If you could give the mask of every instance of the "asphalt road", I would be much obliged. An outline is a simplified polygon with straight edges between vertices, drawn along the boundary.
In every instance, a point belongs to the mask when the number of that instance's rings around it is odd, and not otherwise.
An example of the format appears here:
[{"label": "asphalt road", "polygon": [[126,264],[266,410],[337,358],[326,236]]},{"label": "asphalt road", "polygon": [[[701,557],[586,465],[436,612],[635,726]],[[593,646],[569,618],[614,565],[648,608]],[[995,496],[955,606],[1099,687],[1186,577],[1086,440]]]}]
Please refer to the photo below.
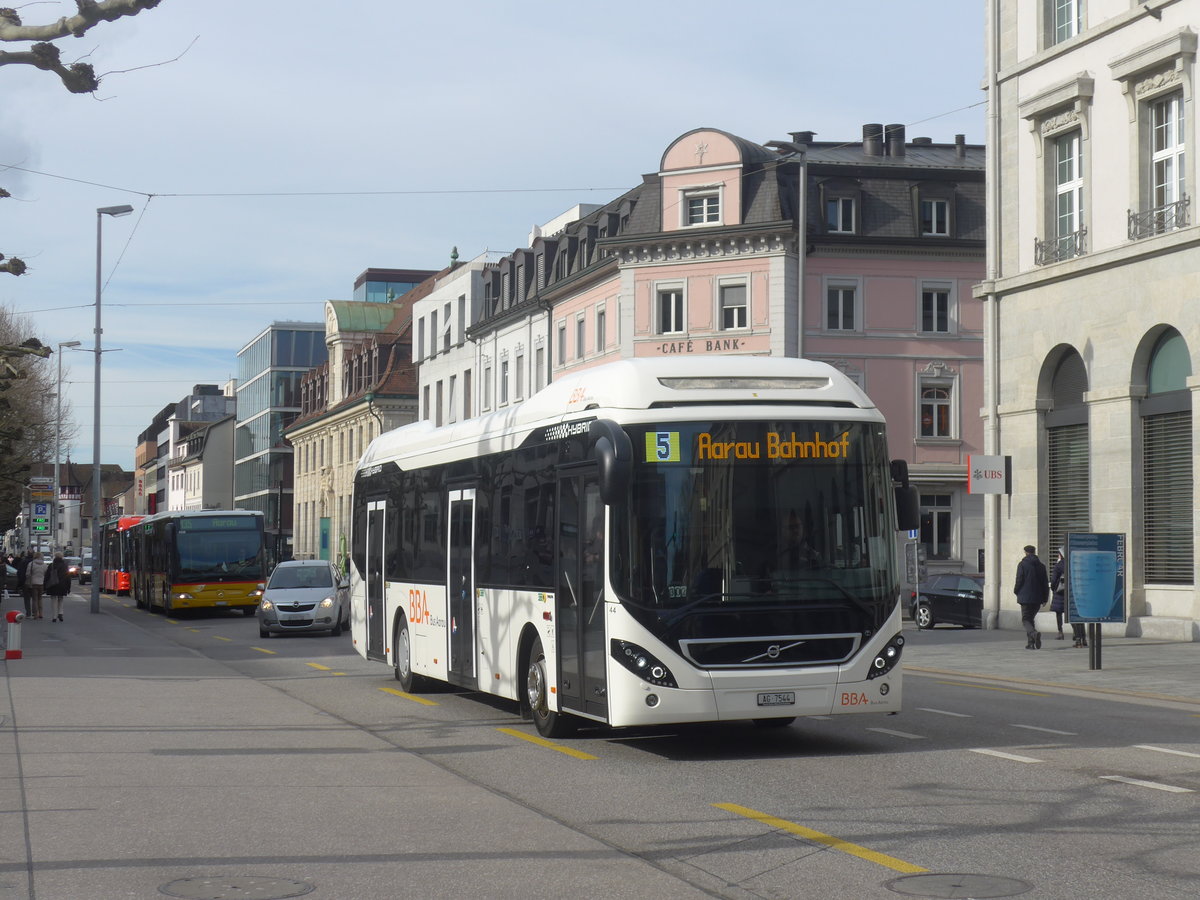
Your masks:
[{"label": "asphalt road", "polygon": [[[21,781],[24,799],[10,790],[0,897],[162,896],[163,886],[204,876],[294,880],[316,898],[485,896],[564,897],[882,898],[886,897],[1193,898],[1200,875],[1200,707],[1071,694],[1027,682],[908,672],[901,715],[806,718],[783,730],[737,724],[612,731],[586,729],[568,742],[543,742],[510,703],[449,688],[413,697],[400,693],[389,668],[360,659],[345,635],[260,639],[254,619],[239,616],[169,619],[105,598],[102,617],[86,617],[81,597],[60,634],[46,621],[25,627],[28,659],[7,663],[14,681],[45,661],[47,685],[56,673],[100,674],[125,698],[110,720],[60,694],[57,703],[26,682],[9,688],[18,741],[2,774]],[[56,737],[103,753],[57,763],[79,773],[89,804],[128,834],[128,859],[152,860],[132,875],[91,826],[64,817],[47,829],[36,810],[69,806],[70,794],[48,790],[57,770],[44,768]],[[219,896],[294,896],[273,883]],[[920,638],[950,648],[967,633],[948,629]],[[920,641],[912,641],[905,660],[918,669]],[[24,804],[24,834],[13,822]],[[140,856],[135,835],[152,849]]]}]

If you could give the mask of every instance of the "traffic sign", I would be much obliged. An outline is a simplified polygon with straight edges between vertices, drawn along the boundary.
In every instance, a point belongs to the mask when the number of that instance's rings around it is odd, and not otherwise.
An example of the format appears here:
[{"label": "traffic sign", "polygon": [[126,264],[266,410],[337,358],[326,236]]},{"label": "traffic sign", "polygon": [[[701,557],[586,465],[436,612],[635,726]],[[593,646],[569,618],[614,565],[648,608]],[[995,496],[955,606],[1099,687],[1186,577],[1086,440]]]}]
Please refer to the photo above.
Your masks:
[{"label": "traffic sign", "polygon": [[41,517],[49,515],[49,503],[33,503],[33,515],[36,517]]}]

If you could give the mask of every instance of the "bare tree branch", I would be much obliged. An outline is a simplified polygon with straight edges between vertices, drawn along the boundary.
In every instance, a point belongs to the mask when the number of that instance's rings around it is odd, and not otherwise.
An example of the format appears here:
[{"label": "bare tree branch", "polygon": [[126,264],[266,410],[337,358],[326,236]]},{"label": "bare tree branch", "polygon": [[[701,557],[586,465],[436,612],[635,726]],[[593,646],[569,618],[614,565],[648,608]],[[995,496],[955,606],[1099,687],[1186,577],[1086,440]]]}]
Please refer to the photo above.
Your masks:
[{"label": "bare tree branch", "polygon": [[0,8],[0,42],[36,42],[26,51],[0,51],[0,65],[28,65],[38,69],[55,73],[70,93],[93,93],[100,83],[90,63],[62,64],[59,47],[46,42],[69,36],[81,37],[97,24],[139,14],[142,10],[156,7],[162,0],[75,0],[78,13],[73,16],[60,18],[54,23],[42,25],[25,25],[14,8]]}]

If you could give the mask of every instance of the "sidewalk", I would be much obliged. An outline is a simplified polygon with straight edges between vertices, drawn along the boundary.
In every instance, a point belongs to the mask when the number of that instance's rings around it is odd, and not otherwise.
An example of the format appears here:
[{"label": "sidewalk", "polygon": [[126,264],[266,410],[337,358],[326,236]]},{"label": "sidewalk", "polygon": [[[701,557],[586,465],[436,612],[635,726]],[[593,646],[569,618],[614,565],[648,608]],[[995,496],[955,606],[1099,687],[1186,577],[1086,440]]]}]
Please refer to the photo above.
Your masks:
[{"label": "sidewalk", "polygon": [[1107,695],[1113,699],[1194,704],[1200,713],[1200,642],[1169,642],[1146,639],[1104,636],[1101,643],[1101,669],[1089,670],[1089,649],[1073,648],[1069,628],[1065,640],[1056,640],[1056,632],[1042,631],[1042,650],[1025,650],[1025,633],[1019,630],[969,630],[945,626],[922,632],[906,622],[904,660],[906,672],[1009,681],[1068,691]]},{"label": "sidewalk", "polygon": [[[394,699],[373,689],[360,690],[361,714],[382,724],[379,730],[350,724],[204,653],[184,647],[113,613],[112,599],[102,597],[100,614],[90,614],[87,599],[78,594],[66,599],[62,624],[46,619],[22,625],[23,658],[4,662],[0,686],[0,897],[51,900],[171,896],[210,900],[227,897],[283,898],[305,895],[312,900],[381,897],[658,897],[682,900],[706,895],[656,868],[386,740],[397,716]],[[281,679],[295,679],[293,660],[280,664]]]}]

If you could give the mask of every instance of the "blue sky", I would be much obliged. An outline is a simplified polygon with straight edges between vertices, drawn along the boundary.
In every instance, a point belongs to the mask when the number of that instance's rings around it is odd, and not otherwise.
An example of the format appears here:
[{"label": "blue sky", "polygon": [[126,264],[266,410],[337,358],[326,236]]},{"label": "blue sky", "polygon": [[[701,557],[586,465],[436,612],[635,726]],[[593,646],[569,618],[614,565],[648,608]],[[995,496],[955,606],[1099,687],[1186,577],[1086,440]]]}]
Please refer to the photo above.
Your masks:
[{"label": "blue sky", "polygon": [[[460,2],[448,5],[349,0],[320,8],[293,0],[163,0],[159,7],[60,43],[65,60],[87,59],[105,76],[96,97],[69,95],[48,74],[0,67],[0,182],[15,198],[0,202],[0,252],[24,258],[31,270],[19,279],[0,275],[0,302],[31,319],[36,336],[49,345],[76,339],[93,348],[96,207],[131,203],[134,215],[104,221],[103,349],[102,459],[132,469],[135,440],[156,412],[200,383],[220,383],[237,375],[237,351],[273,320],[319,321],[326,299],[350,299],[354,278],[367,267],[441,268],[456,245],[462,258],[524,246],[530,229],[579,202],[606,202],[655,169],[672,139],[696,127],[716,127],[762,143],[810,129],[822,140],[858,140],[863,122],[906,123],[909,135],[983,143],[984,0],[820,0],[740,6],[706,0],[683,3],[610,1],[602,4]],[[71,458],[91,460],[93,356],[67,351],[63,388],[77,427]],[[71,13],[74,4],[55,0],[20,9],[27,24]]]}]

